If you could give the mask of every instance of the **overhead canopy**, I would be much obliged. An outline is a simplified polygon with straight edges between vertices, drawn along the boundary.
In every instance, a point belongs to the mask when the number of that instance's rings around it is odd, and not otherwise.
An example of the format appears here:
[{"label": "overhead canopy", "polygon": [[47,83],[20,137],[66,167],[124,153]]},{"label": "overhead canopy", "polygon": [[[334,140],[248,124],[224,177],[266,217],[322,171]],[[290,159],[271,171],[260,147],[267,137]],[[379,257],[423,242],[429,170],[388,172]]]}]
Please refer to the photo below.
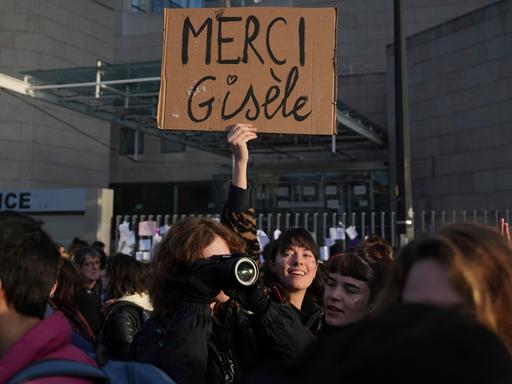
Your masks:
[{"label": "overhead canopy", "polygon": [[[157,128],[155,119],[160,83],[160,62],[152,62],[110,65],[99,62],[97,67],[87,67],[23,72],[25,81],[19,80],[0,74],[0,87],[12,90],[108,121],[149,134],[155,135],[206,151],[222,155],[230,155],[224,137],[225,133],[178,131],[162,131]],[[334,153],[352,150],[377,150],[386,148],[386,137],[383,129],[338,99],[337,106],[337,133],[336,137],[274,134],[259,135],[259,139],[251,146],[251,152],[256,156],[261,155],[281,158],[285,157],[302,159],[304,154],[308,152],[307,156]]]}]

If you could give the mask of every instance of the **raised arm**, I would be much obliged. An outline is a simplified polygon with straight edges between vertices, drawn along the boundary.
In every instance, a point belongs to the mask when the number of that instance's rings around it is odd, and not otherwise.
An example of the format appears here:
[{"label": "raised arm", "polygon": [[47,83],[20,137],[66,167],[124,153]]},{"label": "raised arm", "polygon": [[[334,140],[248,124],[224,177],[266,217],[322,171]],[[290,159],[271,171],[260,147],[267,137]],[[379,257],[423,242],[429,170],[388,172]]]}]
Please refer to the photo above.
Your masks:
[{"label": "raised arm", "polygon": [[249,124],[238,124],[228,127],[229,131],[227,139],[233,154],[233,158],[232,181],[229,189],[228,198],[226,202],[222,213],[221,222],[241,237],[246,243],[246,252],[249,257],[257,260],[259,256],[259,244],[256,235],[256,221],[254,211],[250,206],[250,191],[248,187],[247,176],[247,168],[249,157],[247,142],[256,138],[256,129]]},{"label": "raised arm", "polygon": [[232,185],[242,189],[248,189],[247,180],[247,168],[249,157],[249,153],[247,145],[247,142],[256,138],[257,138],[256,129],[250,124],[237,124],[230,127],[230,130],[227,136],[227,140],[231,148],[233,157]]}]

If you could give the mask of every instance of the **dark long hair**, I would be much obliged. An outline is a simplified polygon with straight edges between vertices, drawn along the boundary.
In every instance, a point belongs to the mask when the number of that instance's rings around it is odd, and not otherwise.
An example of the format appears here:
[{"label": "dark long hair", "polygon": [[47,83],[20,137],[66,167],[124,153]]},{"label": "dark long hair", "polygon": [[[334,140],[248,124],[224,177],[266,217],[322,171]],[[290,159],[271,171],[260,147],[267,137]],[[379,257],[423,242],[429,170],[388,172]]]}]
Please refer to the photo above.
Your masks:
[{"label": "dark long hair", "polygon": [[147,289],[144,283],[144,268],[143,264],[132,257],[121,253],[118,253],[111,257],[107,264],[106,273],[108,280],[106,288],[107,296],[111,299],[116,299],[128,295],[147,292]]}]

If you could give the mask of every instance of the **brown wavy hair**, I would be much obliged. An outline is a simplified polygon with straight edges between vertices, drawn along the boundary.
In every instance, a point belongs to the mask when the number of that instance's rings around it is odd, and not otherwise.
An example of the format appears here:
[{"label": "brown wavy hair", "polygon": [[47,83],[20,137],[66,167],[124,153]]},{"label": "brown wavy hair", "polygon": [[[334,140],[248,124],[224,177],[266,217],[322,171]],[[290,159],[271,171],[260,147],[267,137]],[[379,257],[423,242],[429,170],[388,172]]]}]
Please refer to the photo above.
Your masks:
[{"label": "brown wavy hair", "polygon": [[186,267],[190,262],[202,258],[202,251],[211,244],[216,236],[220,237],[225,240],[232,253],[241,253],[245,251],[245,242],[232,231],[220,223],[210,219],[184,218],[174,225],[159,244],[151,270],[149,285],[149,292],[154,309],[153,316],[159,318],[164,317],[172,312],[182,296],[174,282],[174,278],[183,274]]},{"label": "brown wavy hair", "polygon": [[464,300],[464,304],[467,310],[474,314],[477,320],[498,335],[512,353],[512,248],[497,231],[489,227],[466,223],[446,225],[437,232],[421,240],[416,240],[402,249],[398,256],[387,285],[381,299],[381,306],[400,301],[409,272],[414,264],[420,260],[433,259],[444,265],[448,270],[448,278],[455,289]]}]

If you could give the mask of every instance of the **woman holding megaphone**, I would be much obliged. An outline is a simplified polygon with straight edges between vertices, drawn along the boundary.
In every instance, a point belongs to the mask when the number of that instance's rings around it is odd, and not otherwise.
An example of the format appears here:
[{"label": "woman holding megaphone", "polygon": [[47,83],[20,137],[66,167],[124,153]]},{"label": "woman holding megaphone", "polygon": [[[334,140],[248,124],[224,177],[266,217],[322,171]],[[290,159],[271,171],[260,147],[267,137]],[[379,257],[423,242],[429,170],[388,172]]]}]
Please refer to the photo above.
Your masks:
[{"label": "woman holding megaphone", "polygon": [[158,247],[153,264],[149,284],[149,291],[154,310],[152,318],[145,323],[133,346],[136,360],[153,364],[161,368],[178,383],[239,383],[245,375],[260,364],[263,356],[271,356],[276,361],[288,360],[302,350],[314,337],[302,324],[289,306],[273,302],[264,294],[258,269],[259,245],[256,236],[256,222],[253,209],[249,207],[249,195],[246,175],[249,156],[247,142],[256,138],[256,129],[250,124],[237,124],[229,128],[227,139],[233,154],[233,167],[232,182],[222,216],[222,224],[210,219],[190,218],[181,220],[170,229]]}]

